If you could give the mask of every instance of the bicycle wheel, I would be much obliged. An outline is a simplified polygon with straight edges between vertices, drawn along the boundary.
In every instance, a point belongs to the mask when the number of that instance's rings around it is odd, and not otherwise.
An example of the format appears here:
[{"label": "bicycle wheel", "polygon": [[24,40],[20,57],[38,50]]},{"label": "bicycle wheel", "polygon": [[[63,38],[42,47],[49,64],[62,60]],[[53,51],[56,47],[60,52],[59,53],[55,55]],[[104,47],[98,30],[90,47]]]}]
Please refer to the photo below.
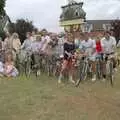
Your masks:
[{"label": "bicycle wheel", "polygon": [[33,64],[35,71],[36,77],[40,76],[41,74],[41,62],[40,55],[38,54],[34,54],[34,64]]},{"label": "bicycle wheel", "polygon": [[85,80],[87,77],[87,71],[88,67],[87,63],[83,62],[85,63],[81,63],[80,66],[80,77],[76,82],[75,86],[78,87],[82,80]]},{"label": "bicycle wheel", "polygon": [[97,61],[96,66],[96,77],[98,80],[101,79],[101,73],[102,75],[101,70],[101,65],[100,61]]},{"label": "bicycle wheel", "polygon": [[110,71],[109,75],[110,79],[110,83],[113,88],[113,64],[112,60],[109,64]]},{"label": "bicycle wheel", "polygon": [[59,77],[62,66],[62,65],[61,61],[56,61],[55,70],[54,68],[54,73],[55,77],[59,78],[57,77]]},{"label": "bicycle wheel", "polygon": [[30,76],[31,72],[31,59],[32,58],[28,57],[26,62],[25,63],[25,74],[26,76]]}]

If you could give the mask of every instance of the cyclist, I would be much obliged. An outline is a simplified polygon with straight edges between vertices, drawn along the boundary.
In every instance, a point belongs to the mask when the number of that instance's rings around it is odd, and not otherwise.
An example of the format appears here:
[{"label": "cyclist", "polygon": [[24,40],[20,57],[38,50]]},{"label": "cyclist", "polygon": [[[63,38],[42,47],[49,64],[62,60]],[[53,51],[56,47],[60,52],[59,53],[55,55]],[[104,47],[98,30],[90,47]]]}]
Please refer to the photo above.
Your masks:
[{"label": "cyclist", "polygon": [[103,59],[103,48],[101,40],[99,36],[97,36],[95,42],[94,40],[93,51],[92,59],[93,57],[92,62],[93,60],[92,64],[92,68],[94,75],[92,80],[93,82],[96,81],[96,59],[104,60]]},{"label": "cyclist", "polygon": [[94,74],[92,80],[93,81],[95,81],[96,77],[95,72],[95,63],[94,65],[95,61],[95,55],[94,48],[95,40],[90,39],[88,33],[86,33],[83,35],[84,39],[84,40],[81,41],[81,45],[82,47],[81,48],[83,56],[84,55],[83,59],[85,57],[89,58],[90,62],[92,66],[92,70]]},{"label": "cyclist", "polygon": [[[114,55],[115,54],[116,42],[115,38],[110,35],[112,34],[108,31],[106,31],[104,35],[104,38],[101,40],[103,48],[103,51],[106,56],[105,60],[107,61],[108,56],[110,55]],[[113,67],[115,70],[116,66],[116,62],[114,58],[113,59]],[[104,75],[104,79],[106,76],[107,75]]]},{"label": "cyclist", "polygon": [[113,38],[108,30],[106,33],[105,31],[105,35],[103,36],[105,36],[101,41],[104,49],[104,53],[107,54],[112,54],[116,51],[114,51],[116,47],[116,41],[114,37]]},{"label": "cyclist", "polygon": [[38,71],[37,70],[37,75],[40,75],[40,59],[41,61],[40,51],[42,46],[41,41],[41,35],[36,35],[36,40],[32,42],[31,47],[32,54],[32,58],[34,69],[35,67]]},{"label": "cyclist", "polygon": [[28,32],[26,34],[26,39],[23,43],[21,47],[21,49],[20,54],[22,55],[22,59],[23,58],[31,57],[32,53],[31,48],[33,42],[31,38],[31,34],[32,33]]},{"label": "cyclist", "polygon": [[47,53],[46,52],[48,45],[49,44],[51,40],[49,34],[45,31],[43,31],[42,41],[40,42],[42,42],[42,46],[41,50],[43,53]]},{"label": "cyclist", "polygon": [[76,83],[75,82],[73,79],[73,73],[72,69],[73,71],[72,64],[72,57],[73,53],[75,50],[75,45],[73,41],[73,36],[70,32],[69,34],[68,32],[66,42],[64,44],[64,60],[60,74],[59,78],[58,83],[61,83],[61,80],[63,76],[63,74],[67,68],[69,75],[69,79],[72,83]]},{"label": "cyclist", "polygon": [[42,47],[41,38],[41,36],[40,35],[36,35],[36,39],[33,43],[32,41],[31,47],[32,53],[36,54],[37,52],[37,55],[40,51]]},{"label": "cyclist", "polygon": [[94,40],[90,39],[89,38],[88,33],[84,34],[84,40],[81,41],[82,48],[85,54],[86,54],[90,57],[92,54],[93,50]]},{"label": "cyclist", "polygon": [[26,50],[24,51],[29,51],[31,48],[32,43],[31,34],[32,33],[28,32],[26,34],[26,38],[27,38],[23,43],[21,47],[21,49]]}]

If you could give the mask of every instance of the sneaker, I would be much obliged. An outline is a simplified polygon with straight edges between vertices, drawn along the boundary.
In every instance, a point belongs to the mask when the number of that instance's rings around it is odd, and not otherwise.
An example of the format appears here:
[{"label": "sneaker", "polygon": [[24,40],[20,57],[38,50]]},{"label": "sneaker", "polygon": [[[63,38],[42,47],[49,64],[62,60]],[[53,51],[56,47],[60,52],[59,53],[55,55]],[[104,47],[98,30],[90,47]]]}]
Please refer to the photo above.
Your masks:
[{"label": "sneaker", "polygon": [[114,72],[117,72],[119,70],[116,68],[114,68]]},{"label": "sneaker", "polygon": [[104,78],[103,77],[102,82],[105,82],[107,80]]},{"label": "sneaker", "polygon": [[70,80],[71,83],[75,84],[75,81],[74,80]]},{"label": "sneaker", "polygon": [[40,76],[41,75],[41,71],[39,69],[37,72],[37,76]]},{"label": "sneaker", "polygon": [[94,75],[92,79],[92,82],[95,82],[96,80],[96,75]]},{"label": "sneaker", "polygon": [[61,82],[61,80],[58,80],[59,85]]},{"label": "sneaker", "polygon": [[75,84],[75,82],[72,78],[72,77],[71,75],[69,81],[74,84]]},{"label": "sneaker", "polygon": [[61,73],[58,80],[59,85],[61,83],[62,75]]}]

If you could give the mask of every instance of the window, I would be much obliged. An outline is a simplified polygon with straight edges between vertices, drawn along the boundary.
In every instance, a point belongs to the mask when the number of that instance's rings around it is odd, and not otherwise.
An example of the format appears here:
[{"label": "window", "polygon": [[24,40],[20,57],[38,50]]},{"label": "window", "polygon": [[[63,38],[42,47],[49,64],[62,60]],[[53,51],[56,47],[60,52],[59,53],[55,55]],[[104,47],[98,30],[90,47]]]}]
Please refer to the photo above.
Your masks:
[{"label": "window", "polygon": [[106,30],[106,31],[111,29],[111,24],[103,24],[103,29]]},{"label": "window", "polygon": [[93,25],[91,24],[85,24],[84,29],[85,32],[91,32],[93,29]]}]

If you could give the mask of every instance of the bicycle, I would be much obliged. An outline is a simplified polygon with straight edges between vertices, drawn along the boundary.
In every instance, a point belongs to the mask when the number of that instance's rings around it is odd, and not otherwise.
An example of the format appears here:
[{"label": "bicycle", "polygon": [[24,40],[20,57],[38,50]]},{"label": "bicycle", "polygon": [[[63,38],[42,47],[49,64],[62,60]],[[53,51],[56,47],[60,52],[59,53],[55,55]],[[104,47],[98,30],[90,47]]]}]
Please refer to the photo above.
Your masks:
[{"label": "bicycle", "polygon": [[89,63],[89,58],[88,57],[84,57],[84,58],[80,60],[79,69],[80,73],[79,74],[79,79],[76,81],[75,86],[78,87],[81,82],[86,80],[89,72],[90,73],[92,74],[92,68],[90,64]]},{"label": "bicycle", "polygon": [[58,56],[60,57],[56,57],[55,66],[55,68],[53,72],[54,76],[58,78],[59,77],[62,66],[63,60],[63,56]]},{"label": "bicycle", "polygon": [[114,63],[113,58],[114,60],[114,53],[110,53],[112,54],[106,54],[104,58],[107,58],[106,65],[106,74],[110,81],[111,86],[113,87],[114,83],[113,85],[114,75]]},{"label": "bicycle", "polygon": [[31,65],[32,62],[31,55],[30,51],[28,51],[20,50],[16,55],[16,65],[18,69],[20,72],[21,73],[23,73],[24,72],[26,76],[30,76],[32,66]]},{"label": "bicycle", "polygon": [[34,72],[35,70],[35,73],[36,77],[40,76],[42,67],[41,66],[41,56],[42,58],[41,54],[37,53],[33,53],[32,55],[33,59],[33,64],[32,68]]},{"label": "bicycle", "polygon": [[102,54],[100,54],[96,56],[96,63],[95,61],[96,65],[96,79],[99,80],[101,79],[103,75],[102,68],[102,62],[103,64],[102,59]]}]

